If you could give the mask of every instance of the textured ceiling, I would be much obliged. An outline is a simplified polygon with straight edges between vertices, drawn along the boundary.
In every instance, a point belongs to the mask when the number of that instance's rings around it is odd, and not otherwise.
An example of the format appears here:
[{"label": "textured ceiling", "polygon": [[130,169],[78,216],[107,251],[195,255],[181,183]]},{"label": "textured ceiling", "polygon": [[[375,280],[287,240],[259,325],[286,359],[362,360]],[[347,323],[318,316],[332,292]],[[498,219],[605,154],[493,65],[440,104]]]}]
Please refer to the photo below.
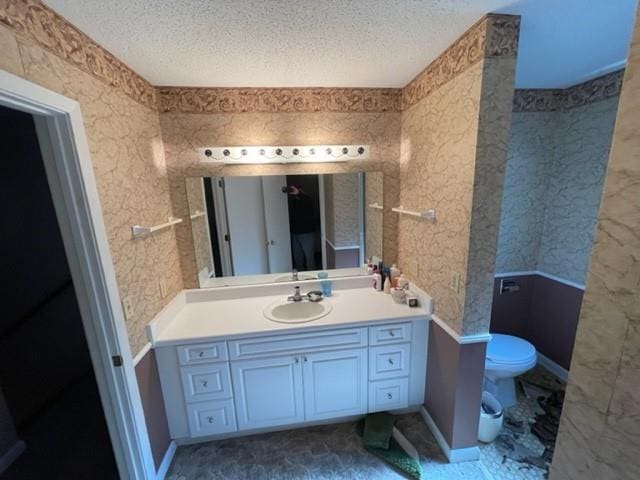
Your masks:
[{"label": "textured ceiling", "polygon": [[523,15],[516,84],[520,88],[549,88],[566,87],[620,67],[624,64],[635,14],[636,0],[250,0],[82,0],[44,0],[47,4],[82,30],[155,85],[206,86],[268,86],[402,87],[486,12],[513,13]]}]

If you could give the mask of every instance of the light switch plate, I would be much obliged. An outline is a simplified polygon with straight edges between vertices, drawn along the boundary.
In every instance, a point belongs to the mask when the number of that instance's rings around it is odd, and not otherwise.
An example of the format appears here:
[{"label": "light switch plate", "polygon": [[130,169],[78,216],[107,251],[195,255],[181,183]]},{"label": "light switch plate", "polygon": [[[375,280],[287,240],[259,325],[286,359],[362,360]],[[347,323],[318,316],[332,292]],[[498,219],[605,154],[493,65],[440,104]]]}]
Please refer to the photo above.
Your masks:
[{"label": "light switch plate", "polygon": [[449,288],[453,291],[457,293],[461,292],[460,291],[460,273],[458,272],[452,272],[452,274],[450,280]]},{"label": "light switch plate", "polygon": [[161,279],[159,282],[159,287],[161,298],[164,299],[169,293],[169,287],[168,283],[166,279]]},{"label": "light switch plate", "polygon": [[130,320],[132,319],[134,315],[134,311],[133,304],[130,298],[127,297],[122,299],[122,304],[123,310],[125,317],[126,320]]}]

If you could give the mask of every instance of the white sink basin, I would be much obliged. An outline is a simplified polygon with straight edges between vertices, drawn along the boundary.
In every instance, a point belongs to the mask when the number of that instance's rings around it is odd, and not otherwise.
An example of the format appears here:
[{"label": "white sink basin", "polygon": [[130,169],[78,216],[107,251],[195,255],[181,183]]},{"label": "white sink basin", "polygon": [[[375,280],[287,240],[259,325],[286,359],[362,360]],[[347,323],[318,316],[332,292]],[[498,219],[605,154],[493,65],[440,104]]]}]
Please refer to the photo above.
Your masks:
[{"label": "white sink basin", "polygon": [[266,318],[275,322],[284,323],[303,323],[313,321],[323,317],[330,313],[332,309],[331,305],[325,300],[318,302],[303,301],[297,302],[289,302],[280,300],[266,307],[263,313]]}]

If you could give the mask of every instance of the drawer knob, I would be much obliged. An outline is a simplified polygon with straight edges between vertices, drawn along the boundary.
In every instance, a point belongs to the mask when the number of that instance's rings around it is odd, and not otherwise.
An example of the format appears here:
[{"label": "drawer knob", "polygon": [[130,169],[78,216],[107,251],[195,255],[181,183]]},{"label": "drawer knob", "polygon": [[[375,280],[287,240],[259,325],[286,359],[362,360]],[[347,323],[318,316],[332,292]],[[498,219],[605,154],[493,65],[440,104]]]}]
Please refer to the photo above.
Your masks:
[{"label": "drawer knob", "polygon": [[208,383],[208,381],[204,380],[203,382],[202,380],[202,385],[203,387],[207,387]]},{"label": "drawer knob", "polygon": [[395,337],[395,333],[393,331],[389,331],[389,334],[391,337]]},{"label": "drawer knob", "polygon": [[297,357],[295,357],[294,360],[297,365],[299,362],[299,358]]},{"label": "drawer knob", "polygon": [[388,361],[390,365],[393,365],[394,363],[393,359],[391,358],[389,358]]},{"label": "drawer knob", "polygon": [[394,396],[390,393],[387,393],[387,397],[388,399],[392,399],[393,397]]},{"label": "drawer knob", "polygon": [[208,423],[212,424],[213,423],[214,423],[213,417],[212,416],[208,416],[210,417],[207,417]]},{"label": "drawer knob", "polygon": [[200,351],[199,353],[199,357],[203,357],[204,355],[204,351]]}]

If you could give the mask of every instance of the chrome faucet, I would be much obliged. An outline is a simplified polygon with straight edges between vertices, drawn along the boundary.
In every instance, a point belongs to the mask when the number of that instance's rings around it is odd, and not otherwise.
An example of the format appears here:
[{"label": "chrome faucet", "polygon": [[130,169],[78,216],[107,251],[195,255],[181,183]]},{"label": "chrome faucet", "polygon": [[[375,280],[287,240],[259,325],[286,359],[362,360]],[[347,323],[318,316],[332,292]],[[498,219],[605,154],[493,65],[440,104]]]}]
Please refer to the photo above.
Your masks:
[{"label": "chrome faucet", "polygon": [[292,272],[292,281],[297,281],[299,280],[298,273],[297,269],[294,268]]},{"label": "chrome faucet", "polygon": [[294,290],[294,295],[287,298],[287,301],[299,302],[303,300],[303,296],[300,293],[300,287],[295,285]]}]

